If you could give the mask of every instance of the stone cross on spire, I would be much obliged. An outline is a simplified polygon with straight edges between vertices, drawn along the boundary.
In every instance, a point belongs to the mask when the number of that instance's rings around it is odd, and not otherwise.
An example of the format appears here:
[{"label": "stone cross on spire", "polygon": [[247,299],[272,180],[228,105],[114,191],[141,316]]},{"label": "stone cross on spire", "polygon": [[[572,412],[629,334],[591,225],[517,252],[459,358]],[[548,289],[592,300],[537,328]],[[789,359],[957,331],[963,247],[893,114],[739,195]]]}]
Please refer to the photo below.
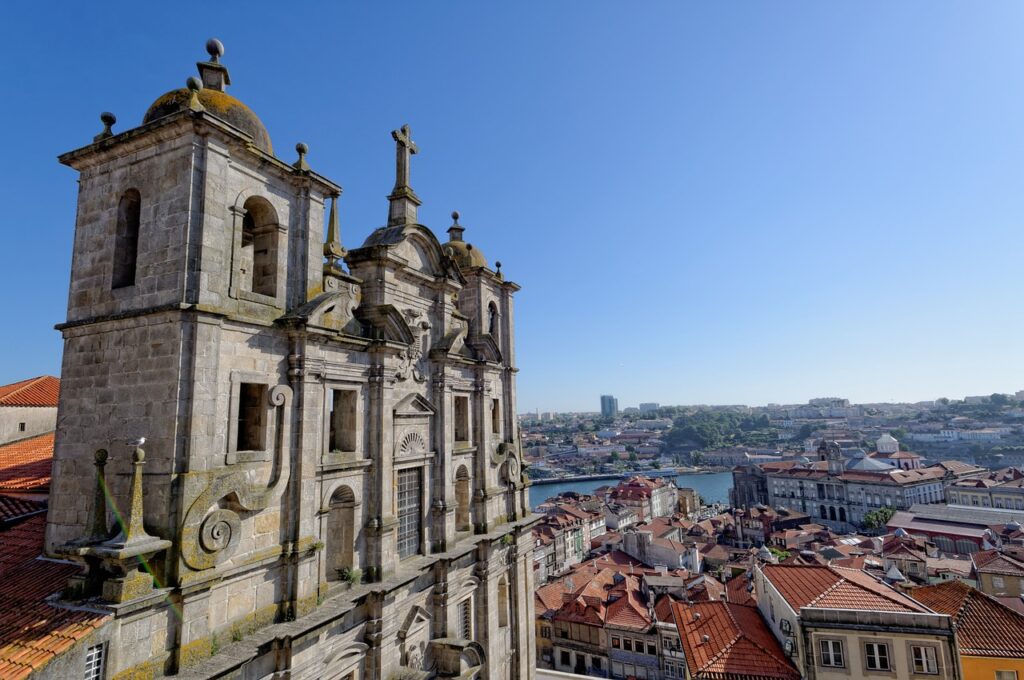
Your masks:
[{"label": "stone cross on spire", "polygon": [[398,130],[392,131],[392,136],[396,143],[396,181],[393,191],[388,197],[390,204],[388,225],[414,224],[417,220],[417,207],[422,203],[409,184],[411,155],[418,153],[418,148],[411,138],[411,132],[407,123]]}]

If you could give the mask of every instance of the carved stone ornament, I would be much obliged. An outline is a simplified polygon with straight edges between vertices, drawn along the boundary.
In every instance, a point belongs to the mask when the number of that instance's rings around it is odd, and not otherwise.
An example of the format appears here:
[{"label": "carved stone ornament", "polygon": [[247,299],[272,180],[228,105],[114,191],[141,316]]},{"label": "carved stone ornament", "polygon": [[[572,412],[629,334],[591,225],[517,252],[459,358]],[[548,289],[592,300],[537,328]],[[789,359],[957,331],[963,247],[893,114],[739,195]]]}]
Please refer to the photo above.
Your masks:
[{"label": "carved stone ornament", "polygon": [[[200,493],[190,505],[182,525],[179,541],[182,559],[192,569],[199,571],[212,568],[231,557],[239,543],[241,519],[234,508],[238,507],[251,512],[263,511],[284,492],[291,474],[290,459],[284,450],[284,443],[289,441],[289,418],[285,416],[292,401],[292,389],[286,385],[276,385],[270,389],[268,401],[273,408],[277,424],[270,479],[266,484],[254,483],[255,469],[249,466],[241,466],[222,473]],[[261,463],[259,469],[263,469],[268,463]],[[231,507],[221,507],[222,503]]]},{"label": "carved stone ornament", "polygon": [[409,432],[403,439],[399,447],[399,456],[403,457],[408,456],[422,455],[428,451],[428,447],[426,442],[421,434],[417,432]]},{"label": "carved stone ornament", "polygon": [[[423,321],[411,327],[417,338],[405,349],[399,354],[399,364],[395,377],[396,381],[403,382],[411,378],[418,383],[425,382],[429,373],[428,358],[423,350],[430,327],[429,323]],[[413,318],[419,317],[419,312],[415,310],[406,310],[407,315],[414,314]]]}]

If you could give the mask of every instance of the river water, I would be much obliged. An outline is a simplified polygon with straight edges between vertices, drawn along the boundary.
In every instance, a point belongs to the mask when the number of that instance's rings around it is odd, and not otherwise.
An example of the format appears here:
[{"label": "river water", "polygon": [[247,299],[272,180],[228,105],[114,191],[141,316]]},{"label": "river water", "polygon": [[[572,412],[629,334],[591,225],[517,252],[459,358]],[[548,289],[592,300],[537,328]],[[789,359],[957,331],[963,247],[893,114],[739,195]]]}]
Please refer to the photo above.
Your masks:
[{"label": "river water", "polygon": [[[681,488],[693,488],[699,493],[706,503],[718,502],[723,503],[728,503],[728,493],[732,485],[732,476],[730,471],[710,474],[682,474],[675,477],[676,485]],[[535,482],[529,489],[531,506],[535,507],[548,498],[566,491],[574,491],[580,493],[591,493],[598,487],[617,484],[619,480],[613,479],[598,479],[592,480],[569,482],[541,483]]]}]

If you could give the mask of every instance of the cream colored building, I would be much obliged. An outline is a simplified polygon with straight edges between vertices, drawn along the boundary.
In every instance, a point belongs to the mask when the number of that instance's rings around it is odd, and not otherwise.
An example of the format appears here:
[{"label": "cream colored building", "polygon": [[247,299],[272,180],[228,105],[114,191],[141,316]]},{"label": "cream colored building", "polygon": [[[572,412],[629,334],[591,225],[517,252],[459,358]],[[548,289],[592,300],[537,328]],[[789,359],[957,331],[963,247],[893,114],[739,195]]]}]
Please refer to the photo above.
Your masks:
[{"label": "cream colored building", "polygon": [[786,652],[805,677],[820,680],[912,680],[924,677],[948,680],[960,679],[950,616],[933,611],[862,571],[827,566],[767,565],[757,564],[753,578],[759,611]]}]

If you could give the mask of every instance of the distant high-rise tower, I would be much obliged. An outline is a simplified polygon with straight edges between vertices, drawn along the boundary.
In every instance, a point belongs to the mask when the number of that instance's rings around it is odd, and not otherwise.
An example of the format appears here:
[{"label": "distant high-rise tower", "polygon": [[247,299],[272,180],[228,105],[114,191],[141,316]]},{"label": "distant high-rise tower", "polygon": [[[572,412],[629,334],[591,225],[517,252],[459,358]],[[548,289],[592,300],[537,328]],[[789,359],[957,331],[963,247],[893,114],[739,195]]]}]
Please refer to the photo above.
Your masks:
[{"label": "distant high-rise tower", "polygon": [[618,412],[618,403],[616,398],[611,395],[601,395],[601,414],[603,418],[612,418],[616,416]]}]

